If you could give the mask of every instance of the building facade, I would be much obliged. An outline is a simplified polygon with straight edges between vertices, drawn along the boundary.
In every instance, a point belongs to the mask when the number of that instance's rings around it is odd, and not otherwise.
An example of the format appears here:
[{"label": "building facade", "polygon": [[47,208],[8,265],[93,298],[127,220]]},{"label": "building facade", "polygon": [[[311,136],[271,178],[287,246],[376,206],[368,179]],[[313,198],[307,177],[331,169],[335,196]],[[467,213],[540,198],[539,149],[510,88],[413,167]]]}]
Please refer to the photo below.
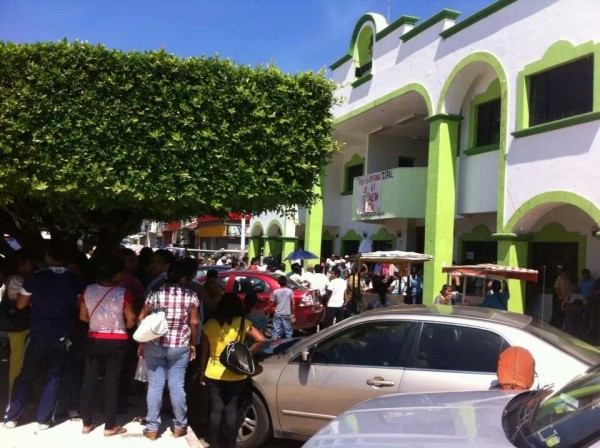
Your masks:
[{"label": "building facade", "polygon": [[[600,33],[596,25],[600,20],[600,8],[595,0],[498,0],[477,13],[458,22],[459,12],[445,9],[425,21],[406,15],[388,24],[384,17],[370,12],[359,19],[352,34],[347,53],[330,67],[342,101],[335,108],[334,137],[345,146],[328,165],[319,187],[323,200],[312,209],[298,214],[294,233],[284,236],[305,241],[305,249],[321,253],[323,241],[329,241],[327,248],[342,255],[356,252],[361,240],[368,240],[374,249],[407,249],[432,254],[435,260],[425,265],[424,302],[431,302],[446,279],[441,267],[454,263],[493,261],[506,265],[540,269],[540,285],[511,282],[510,310],[523,312],[528,296],[551,290],[559,266],[567,265],[575,279],[585,266],[600,277],[600,182],[597,175],[600,156]],[[251,222],[251,235],[265,222],[262,216]],[[273,220],[271,227],[284,227]]]}]

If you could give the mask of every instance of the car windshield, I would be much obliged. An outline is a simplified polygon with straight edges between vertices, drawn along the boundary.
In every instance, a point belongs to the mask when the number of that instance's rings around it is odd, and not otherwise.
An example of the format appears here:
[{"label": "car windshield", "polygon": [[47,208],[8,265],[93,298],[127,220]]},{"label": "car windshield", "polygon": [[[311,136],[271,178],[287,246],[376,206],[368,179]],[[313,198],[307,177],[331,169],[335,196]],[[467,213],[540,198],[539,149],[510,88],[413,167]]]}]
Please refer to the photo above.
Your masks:
[{"label": "car windshield", "polygon": [[600,349],[589,344],[581,340],[538,320],[533,319],[526,329],[537,337],[547,342],[553,346],[563,351],[588,365],[592,366],[600,364]]},{"label": "car windshield", "polygon": [[523,436],[517,446],[522,447],[558,447],[587,446],[600,438],[600,427],[596,424],[600,419],[600,366],[597,366],[584,375],[571,382],[551,395],[539,404],[532,418],[523,428]]}]

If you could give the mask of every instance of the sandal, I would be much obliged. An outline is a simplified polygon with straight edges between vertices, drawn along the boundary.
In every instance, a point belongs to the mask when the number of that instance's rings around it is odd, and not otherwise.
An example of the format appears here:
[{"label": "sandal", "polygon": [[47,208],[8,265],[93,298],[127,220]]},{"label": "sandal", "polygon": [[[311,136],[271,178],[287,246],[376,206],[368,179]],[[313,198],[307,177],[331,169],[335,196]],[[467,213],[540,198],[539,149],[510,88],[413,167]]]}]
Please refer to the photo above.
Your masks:
[{"label": "sandal", "polygon": [[82,434],[90,434],[93,430],[97,428],[98,425],[94,424],[90,424],[92,425],[84,425],[82,428]]},{"label": "sandal", "polygon": [[109,437],[117,435],[126,433],[127,431],[127,429],[119,426],[115,426],[113,429],[109,430],[104,430],[104,435],[105,437]]}]

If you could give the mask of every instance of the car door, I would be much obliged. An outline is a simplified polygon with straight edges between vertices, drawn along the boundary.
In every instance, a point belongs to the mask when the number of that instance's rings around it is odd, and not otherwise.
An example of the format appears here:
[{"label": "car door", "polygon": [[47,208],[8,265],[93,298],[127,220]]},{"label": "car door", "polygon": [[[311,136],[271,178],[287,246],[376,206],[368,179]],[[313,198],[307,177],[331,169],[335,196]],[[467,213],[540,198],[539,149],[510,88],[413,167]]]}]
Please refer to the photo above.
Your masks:
[{"label": "car door", "polygon": [[282,431],[311,434],[317,431],[328,421],[346,409],[362,401],[380,395],[397,392],[402,377],[413,325],[408,321],[363,322],[345,328],[318,341],[309,348],[309,363],[302,362],[299,355],[292,359],[283,370],[277,385],[277,406]]},{"label": "car door", "polygon": [[426,322],[422,324],[414,343],[409,364],[404,373],[399,391],[404,393],[446,391],[477,390],[487,390],[497,383],[497,361],[501,352],[510,345],[501,335],[490,330],[468,326]]}]

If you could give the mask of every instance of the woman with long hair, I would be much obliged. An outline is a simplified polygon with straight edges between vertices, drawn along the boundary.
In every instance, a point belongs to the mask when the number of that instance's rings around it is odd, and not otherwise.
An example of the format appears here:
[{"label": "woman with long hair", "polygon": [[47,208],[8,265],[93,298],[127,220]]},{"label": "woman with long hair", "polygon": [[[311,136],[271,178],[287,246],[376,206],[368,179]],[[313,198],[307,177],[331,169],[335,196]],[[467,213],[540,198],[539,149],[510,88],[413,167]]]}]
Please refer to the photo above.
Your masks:
[{"label": "woman with long hair", "polygon": [[155,308],[164,309],[169,331],[161,337],[139,346],[138,355],[145,358],[148,369],[148,384],[147,403],[148,411],[144,436],[151,440],[157,440],[160,423],[160,412],[164,387],[167,380],[174,417],[173,437],[179,437],[187,435],[187,413],[186,396],[184,388],[186,370],[189,362],[196,357],[196,343],[199,320],[199,300],[196,293],[187,287],[189,279],[189,269],[179,261],[170,265],[167,274],[167,281],[150,292],[138,320],[141,320]]},{"label": "woman with long hair", "polygon": [[80,309],[80,319],[85,322],[90,322],[85,353],[85,364],[81,392],[81,413],[83,421],[82,433],[88,434],[97,426],[93,423],[94,393],[95,386],[102,364],[105,368],[104,379],[104,405],[105,421],[104,436],[112,436],[124,433],[126,429],[116,425],[116,417],[120,378],[128,348],[128,337],[127,329],[135,326],[135,315],[133,307],[133,297],[127,289],[119,286],[123,264],[120,259],[113,257],[95,260],[94,267],[96,282],[86,288],[83,294],[83,303]]},{"label": "woman with long hair", "polygon": [[202,339],[202,349],[200,367],[200,381],[208,386],[210,398],[209,433],[208,440],[211,446],[222,448],[232,448],[236,446],[237,432],[242,421],[243,415],[250,401],[250,388],[246,375],[239,375],[226,368],[219,360],[220,354],[229,342],[233,342],[239,338],[242,343],[247,336],[254,338],[254,343],[250,348],[251,353],[255,351],[265,339],[261,332],[255,328],[249,320],[242,320],[244,316],[244,308],[238,296],[231,293],[225,293],[218,304],[213,317],[205,323]]}]

